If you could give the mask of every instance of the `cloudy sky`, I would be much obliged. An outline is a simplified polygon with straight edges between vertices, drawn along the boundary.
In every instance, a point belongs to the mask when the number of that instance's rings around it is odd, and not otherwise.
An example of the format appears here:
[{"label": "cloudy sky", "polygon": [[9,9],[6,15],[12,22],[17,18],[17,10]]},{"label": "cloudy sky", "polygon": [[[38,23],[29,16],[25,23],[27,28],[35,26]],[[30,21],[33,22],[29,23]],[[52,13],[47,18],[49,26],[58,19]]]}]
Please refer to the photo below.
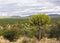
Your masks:
[{"label": "cloudy sky", "polygon": [[43,13],[52,14],[50,13],[56,14],[54,13],[59,14],[60,14],[60,0],[0,0],[0,16],[14,16],[12,15],[17,16],[27,16],[38,13]]}]

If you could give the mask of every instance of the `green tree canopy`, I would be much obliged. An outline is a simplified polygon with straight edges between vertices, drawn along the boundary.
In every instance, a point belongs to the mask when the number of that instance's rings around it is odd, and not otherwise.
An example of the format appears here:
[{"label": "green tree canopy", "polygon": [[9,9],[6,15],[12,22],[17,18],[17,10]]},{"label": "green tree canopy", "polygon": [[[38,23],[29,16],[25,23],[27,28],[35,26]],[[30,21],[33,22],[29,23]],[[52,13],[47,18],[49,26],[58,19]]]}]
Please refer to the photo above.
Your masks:
[{"label": "green tree canopy", "polygon": [[33,25],[41,26],[49,23],[50,21],[50,17],[48,15],[44,14],[37,14],[35,15],[34,15],[29,18],[29,22]]}]

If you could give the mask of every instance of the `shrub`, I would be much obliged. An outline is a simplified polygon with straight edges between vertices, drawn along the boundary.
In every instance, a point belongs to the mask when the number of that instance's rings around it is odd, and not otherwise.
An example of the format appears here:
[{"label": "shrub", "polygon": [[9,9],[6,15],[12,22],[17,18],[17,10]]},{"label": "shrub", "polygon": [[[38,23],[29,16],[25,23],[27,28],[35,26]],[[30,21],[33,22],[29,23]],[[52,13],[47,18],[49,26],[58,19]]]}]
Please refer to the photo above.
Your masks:
[{"label": "shrub", "polygon": [[0,36],[3,35],[3,29],[0,29]]},{"label": "shrub", "polygon": [[37,35],[37,32],[36,27],[29,27],[25,29],[24,28],[20,30],[20,34],[23,36],[24,35],[31,38],[34,37],[38,36]]},{"label": "shrub", "polygon": [[23,39],[22,43],[32,43],[32,40],[28,38],[29,39]]},{"label": "shrub", "polygon": [[4,38],[9,40],[10,41],[16,41],[14,40],[18,39],[19,35],[19,30],[17,29],[8,29],[4,30],[3,36]]},{"label": "shrub", "polygon": [[52,24],[52,28],[50,32],[50,36],[48,37],[53,38],[57,38],[55,39],[60,40],[60,22],[56,22],[53,26]]}]

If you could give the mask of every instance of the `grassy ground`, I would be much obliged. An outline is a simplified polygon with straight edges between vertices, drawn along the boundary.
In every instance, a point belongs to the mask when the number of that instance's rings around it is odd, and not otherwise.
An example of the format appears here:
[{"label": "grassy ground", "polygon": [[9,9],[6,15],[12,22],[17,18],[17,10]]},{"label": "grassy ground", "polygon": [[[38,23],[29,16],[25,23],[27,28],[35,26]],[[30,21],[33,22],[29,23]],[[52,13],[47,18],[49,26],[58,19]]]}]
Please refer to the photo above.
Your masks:
[{"label": "grassy ground", "polygon": [[52,39],[49,39],[45,38],[40,40],[42,41],[38,42],[37,39],[33,38],[31,38],[33,39],[25,37],[21,37],[15,42],[9,42],[9,41],[5,39],[1,36],[0,39],[0,43],[60,43],[60,42],[55,39],[56,38]]}]

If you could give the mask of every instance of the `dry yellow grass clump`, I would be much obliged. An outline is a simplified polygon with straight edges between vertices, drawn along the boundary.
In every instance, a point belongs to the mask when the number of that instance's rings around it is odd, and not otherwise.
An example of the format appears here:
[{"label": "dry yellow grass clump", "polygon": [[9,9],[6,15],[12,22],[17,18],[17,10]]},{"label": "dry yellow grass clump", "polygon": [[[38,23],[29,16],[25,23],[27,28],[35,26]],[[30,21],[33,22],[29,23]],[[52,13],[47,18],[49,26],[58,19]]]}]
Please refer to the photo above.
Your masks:
[{"label": "dry yellow grass clump", "polygon": [[54,38],[55,39],[49,39],[45,38],[40,40],[40,42],[38,42],[36,38],[32,38],[24,37],[20,37],[17,41],[13,42],[9,42],[9,40],[4,39],[1,35],[0,37],[0,43],[60,43],[60,41],[58,41]]}]

